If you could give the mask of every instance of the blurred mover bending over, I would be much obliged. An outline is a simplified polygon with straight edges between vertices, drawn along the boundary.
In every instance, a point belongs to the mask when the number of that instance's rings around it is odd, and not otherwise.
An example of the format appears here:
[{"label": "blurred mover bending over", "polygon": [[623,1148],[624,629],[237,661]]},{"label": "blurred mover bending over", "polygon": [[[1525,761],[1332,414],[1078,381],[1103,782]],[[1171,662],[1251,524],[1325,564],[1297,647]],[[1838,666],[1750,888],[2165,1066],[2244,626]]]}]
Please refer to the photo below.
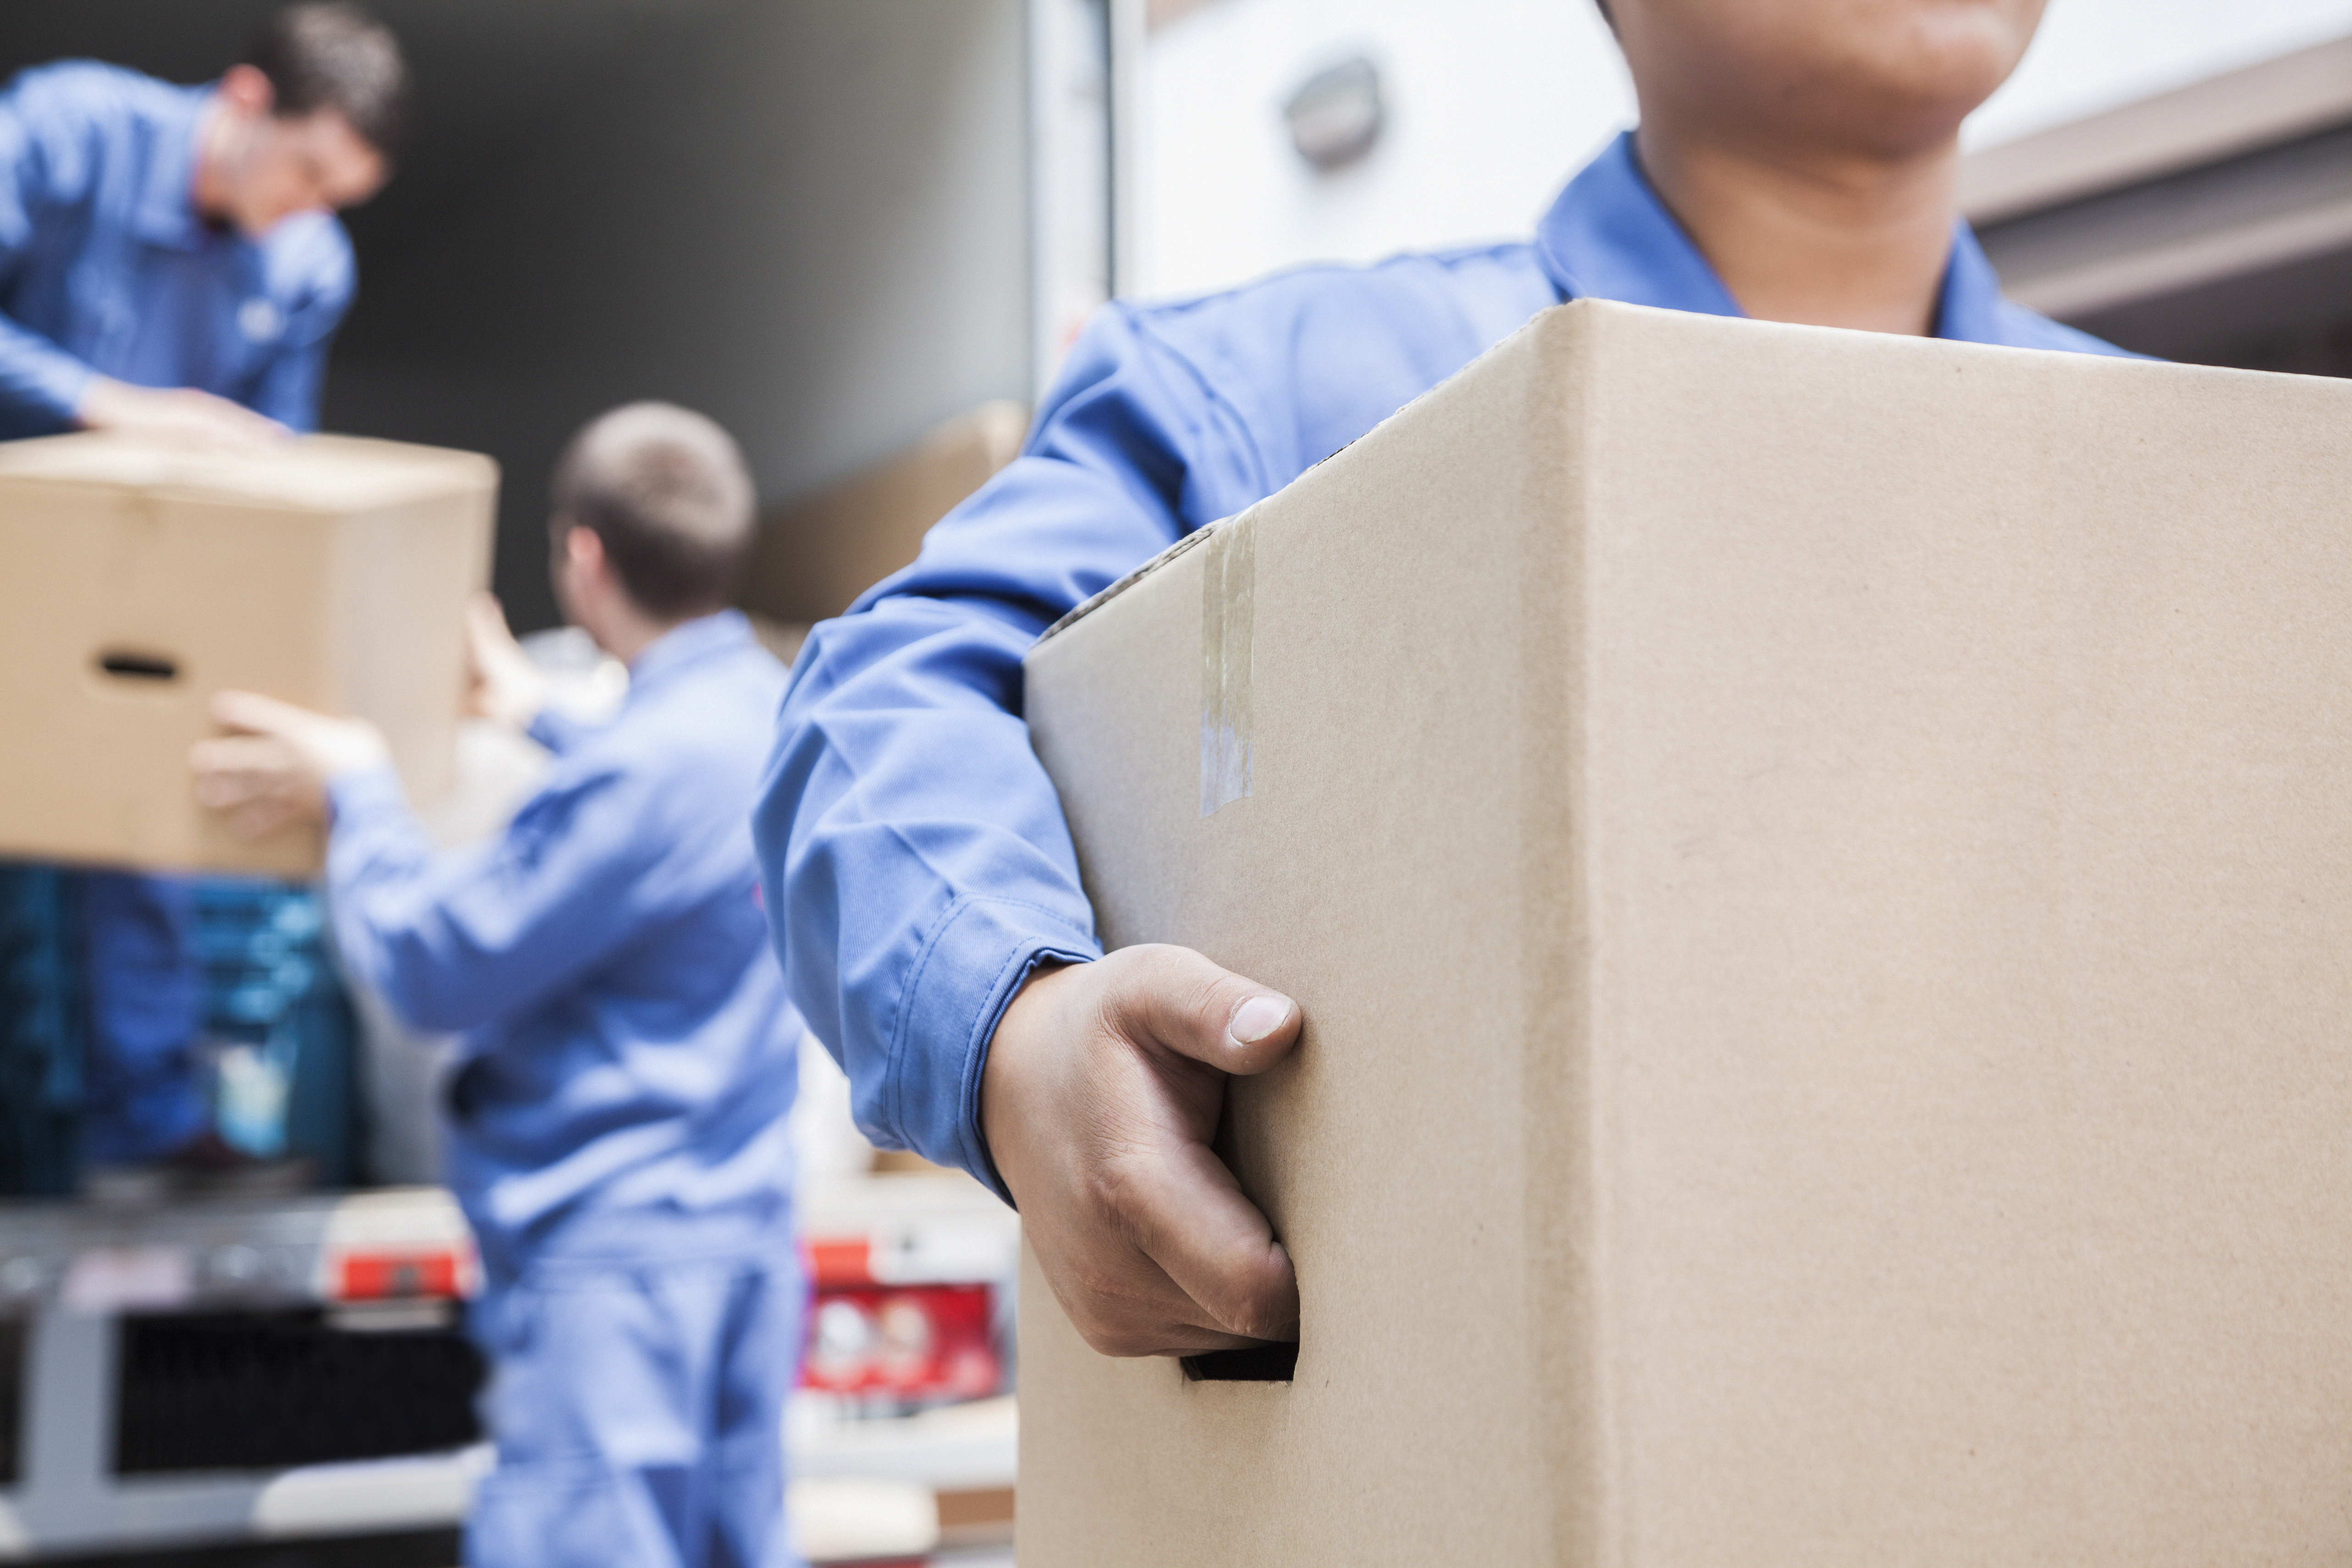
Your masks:
[{"label": "blurred mover bending over", "polygon": [[2038,0],[1608,0],[1638,92],[1642,121],[1575,176],[1528,242],[1291,272],[1210,299],[1154,307],[1114,302],[1076,342],[1020,458],[932,531],[918,562],[815,630],[795,670],[756,825],[790,994],[847,1068],[867,1135],[967,1169],[1013,1199],[1055,1297],[1093,1345],[1113,1354],[1185,1352],[1297,1335],[1297,1297],[1291,1259],[1211,1148],[1226,1074],[1263,1071],[1290,1047],[1301,1022],[1293,1001],[1181,948],[1100,952],[1060,807],[1023,723],[1022,655],[1050,623],[1181,537],[1273,493],[1549,306],[1590,297],[1699,312],[2095,353],[2115,350],[2011,304],[1956,208],[1957,132],[2021,58],[2040,19]]},{"label": "blurred mover bending over", "polygon": [[668,405],[635,404],[601,416],[574,437],[555,474],[552,528],[556,592],[568,617],[631,668],[626,703],[607,725],[585,731],[541,707],[539,679],[487,600],[475,626],[476,707],[528,731],[556,754],[552,773],[498,838],[469,851],[436,854],[407,803],[375,729],[246,693],[222,693],[215,715],[239,735],[198,745],[198,795],[246,831],[267,832],[299,813],[328,815],[328,893],[344,961],[415,1028],[464,1033],[447,1099],[453,1185],[475,1229],[488,1278],[471,1325],[495,1372],[484,1406],[499,1457],[467,1523],[467,1561],[479,1568],[696,1568],[783,1563],[782,1412],[796,1370],[802,1289],[793,1239],[788,1132],[801,1023],[785,999],[759,901],[749,816],[784,673],[729,605],[753,534],[753,489],[735,444],[709,419]]},{"label": "blurred mover bending over", "polygon": [[[207,444],[250,445],[315,427],[326,353],[354,291],[352,249],[332,212],[368,200],[383,184],[406,117],[407,71],[393,36],[354,5],[295,5],[265,22],[240,61],[208,87],[178,87],[104,64],[71,60],[23,72],[0,95],[0,440],[99,427]],[[204,1002],[184,880],[110,873],[79,878],[90,1046],[84,1153],[102,1164],[177,1159],[205,1167],[231,1158],[212,1131],[193,1056]]]}]

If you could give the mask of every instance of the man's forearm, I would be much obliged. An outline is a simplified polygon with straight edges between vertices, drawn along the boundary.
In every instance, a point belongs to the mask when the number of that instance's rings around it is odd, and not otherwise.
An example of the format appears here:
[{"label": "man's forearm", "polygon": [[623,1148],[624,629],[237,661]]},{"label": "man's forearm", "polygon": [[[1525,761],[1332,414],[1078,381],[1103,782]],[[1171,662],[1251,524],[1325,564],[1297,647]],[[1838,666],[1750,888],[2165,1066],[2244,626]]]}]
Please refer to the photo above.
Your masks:
[{"label": "man's forearm", "polygon": [[851,1078],[858,1121],[875,1135],[994,1183],[978,1127],[979,1075],[996,1019],[1040,956],[1084,959],[1098,953],[1057,799],[1028,744],[1024,725],[1003,707],[1004,681],[1016,679],[1024,632],[936,601],[895,602],[820,629],[783,715],[782,734],[754,825],[768,899],[782,938],[788,990],[816,1034],[833,1047]]},{"label": "man's forearm", "polygon": [[998,1018],[1042,959],[1086,960],[1100,954],[1059,799],[1032,749],[1022,712],[1023,656],[1050,623],[1208,519],[1187,514],[1223,498],[1192,482],[1191,444],[1219,419],[1199,376],[1118,306],[1103,311],[1074,349],[1024,454],[930,531],[917,563],[812,634],[788,694],[754,831],[792,999],[847,1069],[860,1121],[871,1133],[993,1182],[978,1111],[982,1067]]},{"label": "man's forearm", "polygon": [[374,915],[377,905],[424,876],[431,865],[436,849],[407,798],[398,773],[387,764],[346,773],[329,783],[330,831],[326,871],[329,904],[344,963],[406,1019],[416,1011],[402,988],[398,971]]}]

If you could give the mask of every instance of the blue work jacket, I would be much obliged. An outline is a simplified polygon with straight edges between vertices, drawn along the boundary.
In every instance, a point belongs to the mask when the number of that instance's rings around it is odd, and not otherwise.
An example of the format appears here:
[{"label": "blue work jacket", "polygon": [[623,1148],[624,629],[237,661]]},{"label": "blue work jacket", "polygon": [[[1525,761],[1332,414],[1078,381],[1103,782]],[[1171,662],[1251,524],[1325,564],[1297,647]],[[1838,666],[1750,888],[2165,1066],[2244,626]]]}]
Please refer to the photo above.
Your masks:
[{"label": "blue work jacket", "polygon": [[[976,1117],[985,1048],[1006,1003],[1039,961],[1100,956],[1067,828],[1023,721],[1022,656],[1050,623],[1183,535],[1272,494],[1550,306],[1587,297],[1731,317],[1742,311],[1640,172],[1629,133],[1570,184],[1530,242],[1396,258],[1368,268],[1308,267],[1205,300],[1162,305],[1112,304],[1093,321],[1040,410],[1023,455],[929,532],[917,563],[867,592],[844,617],[816,626],[793,674],[755,826],[791,994],[852,1077],[857,1119],[869,1136],[995,1181]],[[2114,353],[2114,348],[2010,303],[1966,226],[1957,228],[1937,312],[1938,335],[1982,343]]]},{"label": "blue work jacket", "polygon": [[760,906],[749,819],[784,673],[736,612],[684,623],[639,655],[624,707],[609,724],[589,729],[546,717],[532,731],[556,754],[551,774],[499,836],[468,851],[436,854],[388,767],[335,781],[326,881],[342,960],[415,1028],[462,1033],[450,1088],[451,1181],[499,1280],[571,1225],[607,1237],[635,1215],[644,1250],[704,1247],[730,1223],[746,1238],[785,1225],[792,1185],[785,1120],[794,1099],[800,1020],[785,999]]},{"label": "blue work jacket", "polygon": [[338,220],[322,211],[291,215],[257,240],[203,218],[193,203],[196,130],[212,89],[177,87],[108,65],[73,61],[26,70],[0,93],[0,440],[64,431],[94,373],[143,386],[189,386],[216,394],[301,430],[315,428],[325,353],[354,291],[351,246]]}]

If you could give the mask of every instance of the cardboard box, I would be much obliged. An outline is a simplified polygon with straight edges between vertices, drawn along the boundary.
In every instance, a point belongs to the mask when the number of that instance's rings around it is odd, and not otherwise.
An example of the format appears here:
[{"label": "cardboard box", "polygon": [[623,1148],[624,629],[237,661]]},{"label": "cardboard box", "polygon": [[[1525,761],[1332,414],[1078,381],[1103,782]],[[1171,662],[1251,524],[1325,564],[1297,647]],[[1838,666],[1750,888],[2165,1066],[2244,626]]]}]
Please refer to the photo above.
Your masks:
[{"label": "cardboard box", "polygon": [[798,629],[840,615],[867,588],[915,561],[927,530],[1017,455],[1028,424],[1027,411],[1015,402],[985,403],[930,430],[915,446],[858,476],[766,518],[747,576],[742,605],[766,620]]},{"label": "cardboard box", "polygon": [[1235,1163],[1296,1257],[1304,1310],[1294,1382],[1189,1382],[1175,1362],[1107,1360],[1079,1341],[1032,1267],[1021,1298],[1023,1566],[1519,1563],[1672,1565],[2322,1563],[2352,1556],[2352,384],[1707,319],[1588,301],[1559,309],[1241,519],[1183,543],[1035,647],[1026,693],[1034,742],[1060,789],[1107,942],[1184,942],[1299,998],[1308,1024],[1293,1062],[1229,1097]]},{"label": "cardboard box", "polygon": [[194,741],[215,732],[205,706],[217,689],[248,688],[314,709],[367,718],[383,727],[410,790],[428,799],[447,783],[465,683],[464,602],[487,582],[497,474],[490,459],[468,454],[346,437],[311,437],[264,454],[217,454],[83,435],[0,445],[0,723],[11,738],[0,771],[0,856],[155,868],[305,875],[320,864],[320,835],[299,827],[248,844],[194,800],[186,756]]}]

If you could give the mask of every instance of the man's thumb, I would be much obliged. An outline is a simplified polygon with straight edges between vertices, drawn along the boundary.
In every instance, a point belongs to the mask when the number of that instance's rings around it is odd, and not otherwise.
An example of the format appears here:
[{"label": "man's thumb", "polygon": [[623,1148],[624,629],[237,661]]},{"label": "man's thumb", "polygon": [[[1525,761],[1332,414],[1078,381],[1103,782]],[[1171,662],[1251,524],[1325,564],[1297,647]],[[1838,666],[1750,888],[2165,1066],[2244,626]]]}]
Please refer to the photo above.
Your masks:
[{"label": "man's thumb", "polygon": [[1282,1058],[1296,1042],[1302,1016],[1297,1004],[1286,995],[1219,966],[1192,949],[1158,945],[1123,950],[1103,960],[1120,970],[1109,999],[1113,1012],[1128,1014],[1158,1045],[1227,1072],[1246,1075],[1263,1071]]},{"label": "man's thumb", "polygon": [[214,694],[209,704],[212,719],[226,730],[248,733],[276,733],[284,728],[288,714],[297,711],[282,702],[251,692],[226,689]]}]

